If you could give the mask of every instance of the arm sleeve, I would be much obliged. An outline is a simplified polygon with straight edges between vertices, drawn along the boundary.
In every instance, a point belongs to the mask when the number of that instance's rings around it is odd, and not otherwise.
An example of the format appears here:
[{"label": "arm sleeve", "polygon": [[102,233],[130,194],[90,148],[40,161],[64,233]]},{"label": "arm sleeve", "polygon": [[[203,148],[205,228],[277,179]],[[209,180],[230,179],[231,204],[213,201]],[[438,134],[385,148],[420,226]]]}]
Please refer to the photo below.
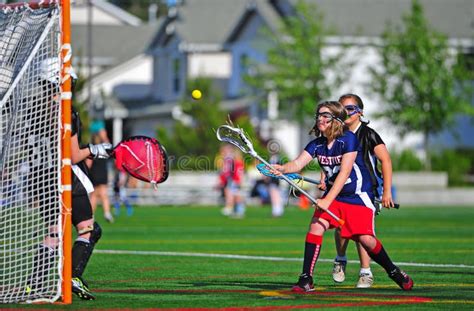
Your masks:
[{"label": "arm sleeve", "polygon": [[81,127],[80,119],[78,113],[75,109],[72,110],[71,123],[71,136],[73,136],[79,133],[80,125]]},{"label": "arm sleeve", "polygon": [[316,146],[318,145],[317,143],[317,139],[315,139],[308,143],[304,149],[306,151],[314,158],[316,155]]},{"label": "arm sleeve", "polygon": [[375,147],[381,144],[384,144],[384,142],[376,131],[372,129],[369,129],[368,134],[368,140],[367,140],[371,154],[374,154],[374,151]]},{"label": "arm sleeve", "polygon": [[355,134],[349,131],[348,130],[342,138],[344,142],[342,153],[343,154],[351,152],[358,151],[359,146],[359,142]]}]

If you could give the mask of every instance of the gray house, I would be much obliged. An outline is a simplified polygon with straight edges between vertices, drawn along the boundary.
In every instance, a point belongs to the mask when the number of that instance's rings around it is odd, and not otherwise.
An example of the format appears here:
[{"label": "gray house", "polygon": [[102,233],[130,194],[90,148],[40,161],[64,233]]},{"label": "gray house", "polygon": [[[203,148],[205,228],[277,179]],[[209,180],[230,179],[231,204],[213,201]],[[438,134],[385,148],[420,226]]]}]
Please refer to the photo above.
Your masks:
[{"label": "gray house", "polygon": [[[248,107],[249,103],[248,98],[241,96],[239,83],[240,73],[234,72],[234,66],[235,59],[226,44],[239,23],[242,15],[250,4],[248,0],[225,1],[207,0],[198,1],[186,1],[182,4],[170,9],[167,18],[162,23],[148,48],[148,53],[153,59],[153,79],[149,93],[142,96],[124,101],[119,99],[128,110],[127,128],[131,129],[131,134],[144,134],[153,135],[155,130],[159,126],[171,128],[176,119],[173,109],[177,103],[184,95],[186,79],[198,77],[210,77],[225,99],[223,106],[227,109],[235,109]],[[260,1],[266,5],[268,1]]]},{"label": "gray house", "polygon": [[[124,83],[115,85],[112,96],[127,113],[125,122],[128,134],[154,135],[157,126],[171,127],[178,117],[172,112],[177,103],[184,94],[188,78],[203,76],[213,79],[224,96],[223,109],[247,109],[251,115],[255,113],[255,106],[242,79],[247,70],[246,64],[251,60],[265,64],[268,42],[260,30],[265,26],[275,30],[283,15],[293,14],[293,6],[297,0],[186,0],[169,10],[169,14],[160,24],[146,51],[152,59],[152,82],[148,85],[131,85]],[[325,16],[325,21],[338,31],[338,35],[327,39],[327,53],[339,49],[342,42],[351,43],[352,47],[349,54],[357,55],[356,64],[352,69],[352,73],[345,83],[336,87],[334,99],[341,93],[352,92],[360,94],[367,105],[366,114],[370,117],[371,113],[378,110],[378,100],[367,93],[364,86],[367,81],[367,67],[378,61],[378,54],[369,44],[379,42],[379,37],[388,21],[399,25],[402,15],[410,12],[411,0],[309,0],[317,5]],[[472,0],[422,0],[426,16],[435,29],[448,35],[453,48],[461,44],[467,53],[472,53],[474,45],[473,30],[474,5]],[[260,124],[263,129],[265,124],[273,128],[272,135],[284,142],[287,153],[292,156],[300,147],[297,125],[280,118],[269,125],[265,121]],[[389,146],[396,143],[401,147],[417,147],[421,138],[417,135],[407,136],[401,146],[397,129],[386,127],[384,120],[375,120],[370,124],[380,132]],[[135,97],[128,95],[133,86],[141,90]],[[286,104],[277,102],[273,106]]]}]

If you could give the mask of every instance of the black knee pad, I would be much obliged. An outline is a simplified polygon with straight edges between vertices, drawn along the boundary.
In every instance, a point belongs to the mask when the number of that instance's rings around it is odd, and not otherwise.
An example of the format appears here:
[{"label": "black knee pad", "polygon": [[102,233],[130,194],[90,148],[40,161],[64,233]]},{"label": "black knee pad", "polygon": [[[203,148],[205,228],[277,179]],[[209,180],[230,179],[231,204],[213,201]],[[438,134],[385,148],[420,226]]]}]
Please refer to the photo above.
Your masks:
[{"label": "black knee pad", "polygon": [[102,230],[100,226],[97,222],[94,222],[93,227],[93,231],[92,229],[91,234],[89,240],[93,245],[95,245],[101,237],[102,233]]}]

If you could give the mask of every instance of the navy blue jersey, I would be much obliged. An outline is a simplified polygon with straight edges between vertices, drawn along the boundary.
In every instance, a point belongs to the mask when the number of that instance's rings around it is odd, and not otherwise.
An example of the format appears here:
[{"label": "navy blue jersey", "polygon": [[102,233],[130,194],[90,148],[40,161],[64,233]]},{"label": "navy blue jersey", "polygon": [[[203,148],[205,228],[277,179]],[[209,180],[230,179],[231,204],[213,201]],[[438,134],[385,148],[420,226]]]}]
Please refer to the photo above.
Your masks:
[{"label": "navy blue jersey", "polygon": [[326,180],[327,189],[325,195],[331,188],[340,171],[342,158],[344,154],[357,151],[357,156],[352,169],[350,175],[345,184],[336,198],[339,201],[351,204],[364,205],[373,208],[372,200],[373,200],[372,184],[370,174],[368,169],[364,163],[362,149],[355,134],[349,131],[345,131],[343,135],[337,138],[330,149],[327,147],[327,138],[323,136],[316,138],[307,145],[305,149],[313,158],[317,158],[319,164],[326,176]]}]

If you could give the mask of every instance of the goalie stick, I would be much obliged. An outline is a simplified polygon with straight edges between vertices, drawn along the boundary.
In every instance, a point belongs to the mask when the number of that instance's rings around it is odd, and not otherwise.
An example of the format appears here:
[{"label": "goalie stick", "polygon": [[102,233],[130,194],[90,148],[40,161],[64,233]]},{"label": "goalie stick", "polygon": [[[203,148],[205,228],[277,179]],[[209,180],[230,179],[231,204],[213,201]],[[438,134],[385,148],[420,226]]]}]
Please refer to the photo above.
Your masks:
[{"label": "goalie stick", "polygon": [[[216,133],[218,140],[229,143],[237,147],[245,153],[246,153],[257,159],[268,167],[272,166],[255,151],[252,143],[246,136],[242,129],[240,128],[231,127],[230,125],[222,125],[217,129]],[[319,206],[314,198],[300,187],[291,179],[282,173],[281,178],[284,180],[304,195],[314,204],[319,208],[327,213],[339,223],[340,225],[344,225],[344,220],[340,218],[330,211]]]}]

